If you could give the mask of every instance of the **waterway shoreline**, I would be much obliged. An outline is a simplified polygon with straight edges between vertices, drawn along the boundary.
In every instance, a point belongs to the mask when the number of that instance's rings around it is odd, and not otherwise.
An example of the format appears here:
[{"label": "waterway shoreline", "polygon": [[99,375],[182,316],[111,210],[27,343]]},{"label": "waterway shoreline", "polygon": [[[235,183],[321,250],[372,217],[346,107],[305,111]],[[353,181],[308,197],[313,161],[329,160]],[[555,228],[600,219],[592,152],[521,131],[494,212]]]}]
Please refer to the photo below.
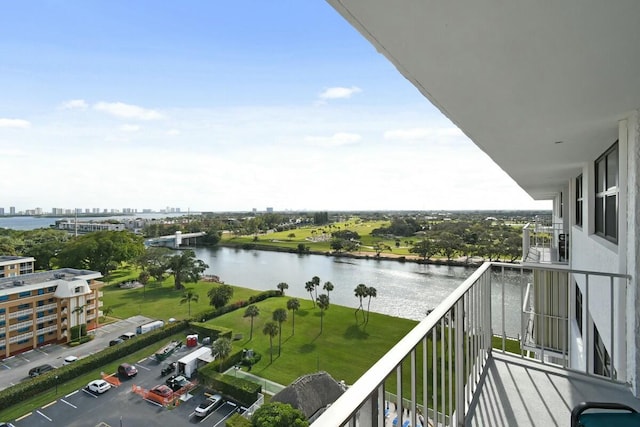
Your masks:
[{"label": "waterway shoreline", "polygon": [[291,248],[263,245],[251,243],[233,244],[235,243],[223,243],[219,242],[216,246],[249,250],[281,252],[304,255],[321,255],[338,258],[345,258],[375,260],[402,262],[409,262],[419,264],[441,265],[461,267],[478,268],[485,260],[475,258],[463,257],[454,260],[440,259],[424,259],[417,256],[381,253],[378,255],[365,252],[345,252],[317,251],[309,250],[301,254],[298,250]]}]

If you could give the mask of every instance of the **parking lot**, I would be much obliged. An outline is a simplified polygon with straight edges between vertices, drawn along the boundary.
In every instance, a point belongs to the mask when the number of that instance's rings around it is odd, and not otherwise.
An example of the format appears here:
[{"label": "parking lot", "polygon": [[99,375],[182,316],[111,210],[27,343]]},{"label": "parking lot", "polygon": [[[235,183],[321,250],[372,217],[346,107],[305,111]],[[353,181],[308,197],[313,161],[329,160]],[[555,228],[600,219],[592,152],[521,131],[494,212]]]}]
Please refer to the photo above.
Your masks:
[{"label": "parking lot", "polygon": [[[176,361],[197,348],[183,346],[162,363],[157,362],[152,356],[139,360],[127,360],[137,367],[138,373],[135,377],[128,379],[120,378],[120,385],[111,389],[100,395],[94,394],[85,389],[80,389],[59,397],[51,402],[12,422],[17,427],[52,426],[98,426],[102,427],[163,426],[187,426],[195,424],[205,426],[224,426],[224,421],[235,412],[241,412],[246,410],[233,402],[225,401],[204,419],[194,415],[195,408],[207,398],[207,393],[213,393],[213,390],[206,390],[202,387],[197,387],[173,408],[169,409],[147,400],[132,391],[134,385],[147,390],[158,384],[164,384],[169,375],[161,376],[161,369],[166,363]],[[50,346],[40,350],[32,351],[22,357],[17,356],[4,361],[9,367],[0,373],[0,379],[5,379],[4,375],[14,370],[19,371],[21,379],[25,377],[29,366],[34,364],[50,363],[55,366],[60,366],[69,349],[63,346]],[[115,329],[101,337],[107,341],[123,332]]]}]

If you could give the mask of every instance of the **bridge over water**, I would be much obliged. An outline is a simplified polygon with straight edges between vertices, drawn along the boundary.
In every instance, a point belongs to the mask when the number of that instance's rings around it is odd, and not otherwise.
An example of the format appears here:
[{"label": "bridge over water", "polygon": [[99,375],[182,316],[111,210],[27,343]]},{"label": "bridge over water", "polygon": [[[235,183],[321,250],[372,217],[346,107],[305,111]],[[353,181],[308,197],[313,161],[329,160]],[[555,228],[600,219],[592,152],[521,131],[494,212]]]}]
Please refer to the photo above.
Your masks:
[{"label": "bridge over water", "polygon": [[176,249],[183,245],[190,245],[192,242],[195,243],[197,237],[201,237],[207,234],[204,232],[182,233],[181,231],[176,231],[176,234],[170,235],[162,236],[145,240],[145,246],[161,246],[168,247]]}]

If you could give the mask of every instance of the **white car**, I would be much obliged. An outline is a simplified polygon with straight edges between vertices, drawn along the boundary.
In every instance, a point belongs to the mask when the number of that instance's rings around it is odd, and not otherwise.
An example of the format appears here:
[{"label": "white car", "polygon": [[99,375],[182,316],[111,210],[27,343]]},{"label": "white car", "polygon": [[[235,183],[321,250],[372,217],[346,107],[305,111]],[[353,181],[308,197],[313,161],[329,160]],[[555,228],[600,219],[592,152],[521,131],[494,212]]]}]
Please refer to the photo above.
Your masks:
[{"label": "white car", "polygon": [[211,413],[222,401],[222,397],[218,394],[214,394],[207,399],[195,408],[195,415],[199,417],[205,417]]},{"label": "white car", "polygon": [[111,388],[110,384],[104,380],[94,380],[87,384],[87,390],[93,393],[101,394],[107,391]]},{"label": "white car", "polygon": [[63,365],[67,365],[72,363],[78,360],[79,358],[76,356],[71,355],[64,358]]}]

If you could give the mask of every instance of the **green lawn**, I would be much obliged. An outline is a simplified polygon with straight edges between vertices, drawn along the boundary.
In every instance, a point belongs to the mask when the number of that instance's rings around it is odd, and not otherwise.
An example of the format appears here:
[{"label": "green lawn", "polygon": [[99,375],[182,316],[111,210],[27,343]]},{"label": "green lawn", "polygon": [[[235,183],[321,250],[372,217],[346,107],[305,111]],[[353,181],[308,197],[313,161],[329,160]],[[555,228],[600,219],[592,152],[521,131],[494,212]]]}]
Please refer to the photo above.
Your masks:
[{"label": "green lawn", "polygon": [[[173,278],[169,278],[159,283],[152,281],[145,288],[129,289],[122,289],[116,284],[103,287],[103,310],[108,307],[112,308],[111,316],[125,319],[132,316],[141,314],[151,318],[166,320],[171,317],[178,319],[189,319],[189,307],[187,303],[180,305],[180,301],[186,289],[191,290],[199,295],[198,303],[191,302],[191,315],[212,309],[207,293],[212,287],[219,285],[211,282],[185,283],[185,290],[174,290]],[[255,290],[234,286],[234,294],[231,301],[246,300],[250,296],[261,292]]]},{"label": "green lawn", "polygon": [[270,350],[269,337],[263,334],[262,330],[265,323],[272,320],[272,312],[278,308],[286,308],[287,297],[276,297],[256,304],[260,310],[260,315],[254,319],[253,337],[250,341],[250,318],[243,318],[244,308],[212,320],[210,323],[232,329],[235,333],[243,333],[244,339],[234,343],[234,348],[251,348],[262,354],[262,360],[252,368],[252,372],[263,377],[287,385],[301,375],[319,370],[327,371],[337,380],[344,380],[348,383],[353,383],[360,376],[416,325],[415,321],[397,318],[371,312],[368,326],[356,325],[353,308],[332,305],[325,313],[323,330],[320,334],[320,310],[312,307],[312,301],[300,299],[301,307],[295,317],[295,335],[292,334],[292,319],[290,311],[288,319],[282,326],[282,341],[281,356],[278,357],[278,336],[273,339],[273,363],[270,362]]}]

